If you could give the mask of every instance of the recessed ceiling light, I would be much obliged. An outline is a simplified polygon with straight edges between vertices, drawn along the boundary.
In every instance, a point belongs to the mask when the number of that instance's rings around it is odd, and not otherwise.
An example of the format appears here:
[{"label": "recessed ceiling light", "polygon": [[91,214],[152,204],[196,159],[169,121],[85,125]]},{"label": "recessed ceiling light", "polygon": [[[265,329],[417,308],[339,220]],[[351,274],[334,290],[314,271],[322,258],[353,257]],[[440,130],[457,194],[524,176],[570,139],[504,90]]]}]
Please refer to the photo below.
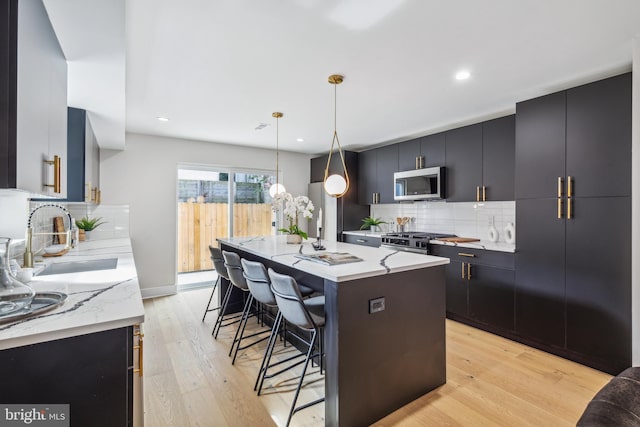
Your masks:
[{"label": "recessed ceiling light", "polygon": [[297,138],[296,141],[299,142],[304,142],[304,139],[302,138]]},{"label": "recessed ceiling light", "polygon": [[269,126],[269,124],[267,123],[261,123],[253,129],[257,131],[260,130],[261,130]]},{"label": "recessed ceiling light", "polygon": [[156,117],[157,120],[163,122],[168,122],[169,120],[169,118],[165,117]]},{"label": "recessed ceiling light", "polygon": [[455,75],[456,80],[465,80],[469,78],[471,74],[470,73],[469,71],[465,70],[460,70],[462,71],[458,71]]}]

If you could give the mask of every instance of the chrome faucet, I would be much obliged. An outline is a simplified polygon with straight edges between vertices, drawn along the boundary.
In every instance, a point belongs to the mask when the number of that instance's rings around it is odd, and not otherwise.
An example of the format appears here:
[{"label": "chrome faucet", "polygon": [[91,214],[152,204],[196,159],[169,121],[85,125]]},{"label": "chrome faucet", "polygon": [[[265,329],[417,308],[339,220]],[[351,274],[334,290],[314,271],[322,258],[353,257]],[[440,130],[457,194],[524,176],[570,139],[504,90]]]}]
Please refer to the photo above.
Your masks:
[{"label": "chrome faucet", "polygon": [[[34,256],[32,248],[32,240],[35,235],[66,235],[66,247],[70,247],[71,238],[72,220],[70,212],[64,206],[52,203],[47,203],[38,206],[31,211],[28,218],[26,234],[25,252],[23,259],[23,264],[25,268],[33,268],[33,258]],[[33,233],[32,220],[35,212],[44,207],[55,207],[60,209],[67,215],[69,222],[69,229],[64,232],[47,232]]]}]

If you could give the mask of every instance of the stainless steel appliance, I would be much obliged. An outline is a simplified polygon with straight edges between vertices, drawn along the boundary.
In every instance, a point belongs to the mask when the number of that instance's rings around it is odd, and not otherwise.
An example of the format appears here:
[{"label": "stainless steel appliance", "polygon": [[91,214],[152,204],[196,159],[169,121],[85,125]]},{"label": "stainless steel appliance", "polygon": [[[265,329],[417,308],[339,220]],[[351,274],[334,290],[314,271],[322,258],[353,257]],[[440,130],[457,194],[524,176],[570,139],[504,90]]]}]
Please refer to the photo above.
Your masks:
[{"label": "stainless steel appliance", "polygon": [[381,246],[394,249],[402,250],[419,253],[428,254],[428,245],[430,240],[445,237],[455,237],[455,235],[429,232],[399,232],[395,233],[388,233],[381,236]]},{"label": "stainless steel appliance", "polygon": [[445,199],[445,167],[432,167],[430,168],[419,169],[394,173],[394,200],[400,201],[407,200]]}]

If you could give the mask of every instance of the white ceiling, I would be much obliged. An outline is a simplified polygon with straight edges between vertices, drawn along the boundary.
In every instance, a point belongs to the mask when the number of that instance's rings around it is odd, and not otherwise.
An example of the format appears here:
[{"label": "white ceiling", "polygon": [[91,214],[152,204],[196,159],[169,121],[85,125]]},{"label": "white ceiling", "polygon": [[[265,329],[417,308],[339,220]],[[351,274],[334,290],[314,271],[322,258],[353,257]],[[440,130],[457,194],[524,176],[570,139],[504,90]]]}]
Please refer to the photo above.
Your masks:
[{"label": "white ceiling", "polygon": [[[275,122],[270,113],[280,110],[280,149],[314,154],[328,151],[333,131],[333,87],[326,81],[329,74],[344,74],[345,82],[337,88],[337,128],[342,146],[355,150],[418,136],[513,112],[516,102],[631,69],[632,38],[640,33],[640,1],[634,0],[392,0],[128,0],[126,6],[126,97],[126,131],[269,148],[275,147]],[[96,112],[125,86],[113,77],[114,91],[86,87]],[[464,67],[473,74],[468,81],[455,81],[454,73]],[[80,38],[77,42],[90,51],[96,40]],[[47,0],[52,3],[70,2],[87,4],[87,0]],[[262,122],[271,125],[256,132],[255,128]],[[170,118],[170,122],[158,122],[158,115]],[[114,0],[89,0],[94,3],[110,3]],[[94,18],[102,18],[102,12],[93,12]]]}]

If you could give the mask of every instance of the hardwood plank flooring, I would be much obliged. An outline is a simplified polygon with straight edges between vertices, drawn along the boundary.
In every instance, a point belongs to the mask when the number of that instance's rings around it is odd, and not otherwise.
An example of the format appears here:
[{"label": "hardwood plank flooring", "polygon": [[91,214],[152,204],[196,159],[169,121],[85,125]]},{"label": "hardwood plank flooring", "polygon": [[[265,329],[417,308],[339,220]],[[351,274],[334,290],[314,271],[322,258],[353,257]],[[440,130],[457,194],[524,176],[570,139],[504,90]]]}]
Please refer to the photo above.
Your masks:
[{"label": "hardwood plank flooring", "polygon": [[[252,389],[267,341],[240,352],[234,366],[227,355],[235,330],[235,325],[222,328],[217,340],[210,335],[217,313],[212,311],[202,323],[201,318],[210,294],[210,287],[183,292],[173,296],[145,300],[145,374],[144,379],[145,423],[147,427],[181,426],[284,426],[301,368],[296,368],[274,379],[266,380],[262,395],[258,397]],[[612,377],[604,373],[477,329],[447,319],[447,383],[377,422],[374,426],[574,426],[592,396]],[[306,386],[300,394],[299,404],[324,395],[324,380],[315,366],[305,378]],[[324,403],[296,413],[292,422],[293,426],[316,427],[324,426]],[[275,357],[282,359],[298,352],[292,346],[284,347],[279,341]],[[253,319],[247,327],[256,331],[263,328]]]}]

